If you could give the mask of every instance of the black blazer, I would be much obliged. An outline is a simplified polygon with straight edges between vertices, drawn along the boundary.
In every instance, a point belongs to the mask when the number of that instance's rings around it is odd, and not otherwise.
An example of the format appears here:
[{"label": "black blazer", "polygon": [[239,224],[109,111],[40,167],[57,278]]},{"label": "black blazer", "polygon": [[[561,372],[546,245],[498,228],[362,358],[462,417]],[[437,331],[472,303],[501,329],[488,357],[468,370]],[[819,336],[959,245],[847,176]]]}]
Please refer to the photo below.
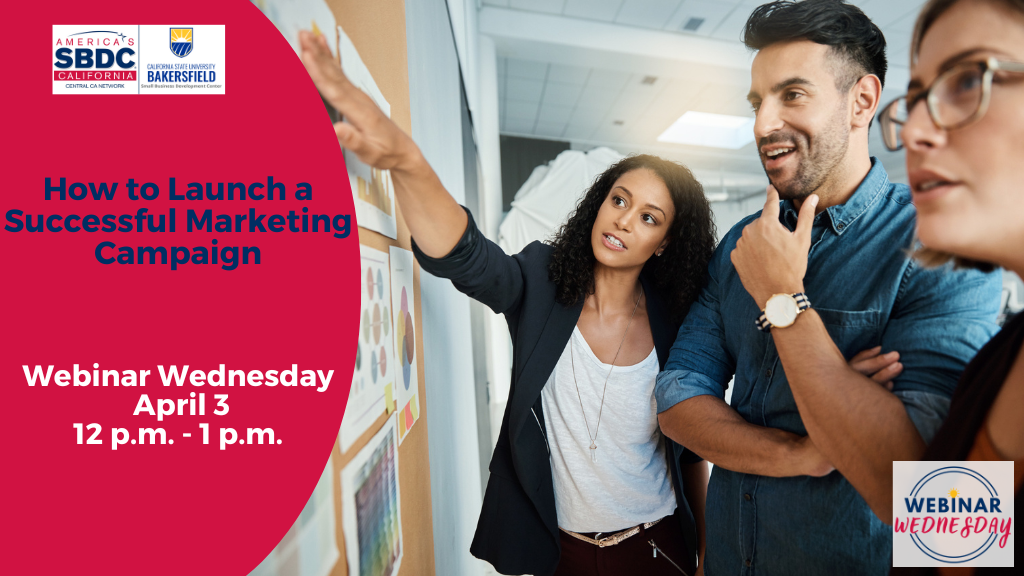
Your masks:
[{"label": "black blazer", "polygon": [[[553,575],[560,558],[559,534],[552,477],[540,394],[570,337],[582,311],[582,302],[569,308],[556,303],[556,285],[549,280],[548,267],[554,248],[536,241],[514,256],[509,256],[480,233],[468,211],[469,225],[459,242],[447,256],[437,259],[424,255],[413,241],[413,250],[423,269],[434,275],[451,279],[457,289],[506,317],[513,344],[513,366],[510,395],[489,469],[490,473],[471,554],[491,563],[501,574]],[[696,562],[696,530],[693,515],[682,491],[680,462],[698,462],[700,458],[666,438],[669,462],[688,556],[682,566],[693,574]],[[649,322],[662,369],[678,330],[646,276],[640,276],[646,294]]]}]

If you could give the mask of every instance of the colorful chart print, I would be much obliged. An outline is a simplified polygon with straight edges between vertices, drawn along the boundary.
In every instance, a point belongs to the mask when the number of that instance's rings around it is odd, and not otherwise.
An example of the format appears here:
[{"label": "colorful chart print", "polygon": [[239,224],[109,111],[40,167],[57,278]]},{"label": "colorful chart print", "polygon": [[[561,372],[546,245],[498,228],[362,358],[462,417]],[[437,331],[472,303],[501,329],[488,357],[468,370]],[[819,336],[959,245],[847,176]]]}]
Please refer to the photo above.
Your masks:
[{"label": "colorful chart print", "polygon": [[409,303],[409,296],[404,286],[401,292],[401,307],[397,313],[399,317],[396,321],[396,340],[398,348],[398,353],[403,373],[403,382],[405,390],[409,390],[415,354],[415,329]]},{"label": "colorful chart print", "polygon": [[385,412],[393,411],[387,400],[395,384],[396,372],[394,359],[392,331],[389,257],[387,253],[360,245],[362,285],[359,336],[357,342],[356,362],[349,400],[341,427],[341,448],[343,453]]},{"label": "colorful chart print", "polygon": [[392,183],[388,171],[370,168],[371,177],[369,181],[358,175],[356,179],[357,183],[356,194],[357,199],[370,204],[388,216],[393,216],[394,201],[392,195]]},{"label": "colorful chart print", "polygon": [[349,574],[363,576],[390,576],[397,574],[403,554],[399,487],[398,482],[398,448],[395,421],[393,416],[367,445],[343,469],[341,483],[344,535]]},{"label": "colorful chart print", "polygon": [[263,561],[248,576],[328,576],[340,556],[337,546],[335,527],[336,527],[333,485],[333,465],[330,458],[321,477],[302,512],[280,542]]},{"label": "colorful chart print", "polygon": [[396,372],[401,371],[401,379],[397,389],[397,406],[401,414],[398,425],[400,444],[404,439],[419,417],[418,375],[416,356],[416,340],[414,284],[414,257],[411,251],[392,246],[390,250],[391,264],[391,292],[394,327],[394,342],[396,358]]}]

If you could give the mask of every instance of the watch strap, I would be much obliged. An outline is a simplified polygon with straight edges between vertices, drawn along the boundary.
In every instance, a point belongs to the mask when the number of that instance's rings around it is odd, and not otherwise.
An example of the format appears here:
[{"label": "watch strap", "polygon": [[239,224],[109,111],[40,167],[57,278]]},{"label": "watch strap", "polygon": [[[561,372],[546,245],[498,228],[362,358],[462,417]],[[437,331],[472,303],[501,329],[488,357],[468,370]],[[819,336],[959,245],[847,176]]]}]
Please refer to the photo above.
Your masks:
[{"label": "watch strap", "polygon": [[[798,309],[797,314],[802,312],[811,307],[811,303],[806,294],[802,292],[800,293],[795,293],[791,295],[793,297],[797,304]],[[768,320],[766,316],[766,312],[763,310],[755,321],[757,327],[761,332],[769,333],[772,325]]]}]

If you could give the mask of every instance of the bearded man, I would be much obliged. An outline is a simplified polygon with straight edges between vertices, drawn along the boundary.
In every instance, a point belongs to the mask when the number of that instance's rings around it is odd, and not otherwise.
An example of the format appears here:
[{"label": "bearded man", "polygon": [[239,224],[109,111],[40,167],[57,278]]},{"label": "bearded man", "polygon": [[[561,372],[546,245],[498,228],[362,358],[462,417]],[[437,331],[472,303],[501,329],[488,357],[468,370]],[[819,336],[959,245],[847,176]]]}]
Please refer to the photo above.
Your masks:
[{"label": "bearded man", "polygon": [[[881,32],[860,9],[837,0],[776,1],[756,8],[745,25],[745,44],[758,52],[752,64],[749,100],[755,113],[755,141],[770,184],[765,209],[739,222],[722,240],[710,264],[707,285],[687,316],[655,389],[662,432],[715,465],[707,493],[705,575],[738,574],[886,574],[891,556],[892,461],[918,460],[948,411],[949,401],[963,367],[995,332],[1001,285],[1000,274],[923,268],[907,256],[914,245],[915,211],[907,185],[891,183],[880,162],[869,155],[868,135],[886,73],[885,41]],[[858,351],[874,348],[866,362],[892,366],[875,380],[894,380],[891,392],[846,363]],[[734,382],[730,405],[723,400],[731,378]]]}]

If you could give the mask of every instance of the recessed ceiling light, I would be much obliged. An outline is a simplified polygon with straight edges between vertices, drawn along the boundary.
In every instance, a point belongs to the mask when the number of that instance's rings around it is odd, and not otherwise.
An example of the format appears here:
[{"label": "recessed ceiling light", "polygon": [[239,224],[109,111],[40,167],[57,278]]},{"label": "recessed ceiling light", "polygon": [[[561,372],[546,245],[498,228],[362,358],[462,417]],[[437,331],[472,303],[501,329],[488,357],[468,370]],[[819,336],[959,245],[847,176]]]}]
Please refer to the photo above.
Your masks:
[{"label": "recessed ceiling light", "polygon": [[690,17],[686,22],[682,28],[682,30],[690,32],[694,32],[698,30],[705,21],[705,18]]},{"label": "recessed ceiling light", "polygon": [[753,132],[754,118],[700,112],[688,111],[667,128],[656,140],[660,142],[664,142],[702,146],[732,149],[738,149],[753,141]]}]

